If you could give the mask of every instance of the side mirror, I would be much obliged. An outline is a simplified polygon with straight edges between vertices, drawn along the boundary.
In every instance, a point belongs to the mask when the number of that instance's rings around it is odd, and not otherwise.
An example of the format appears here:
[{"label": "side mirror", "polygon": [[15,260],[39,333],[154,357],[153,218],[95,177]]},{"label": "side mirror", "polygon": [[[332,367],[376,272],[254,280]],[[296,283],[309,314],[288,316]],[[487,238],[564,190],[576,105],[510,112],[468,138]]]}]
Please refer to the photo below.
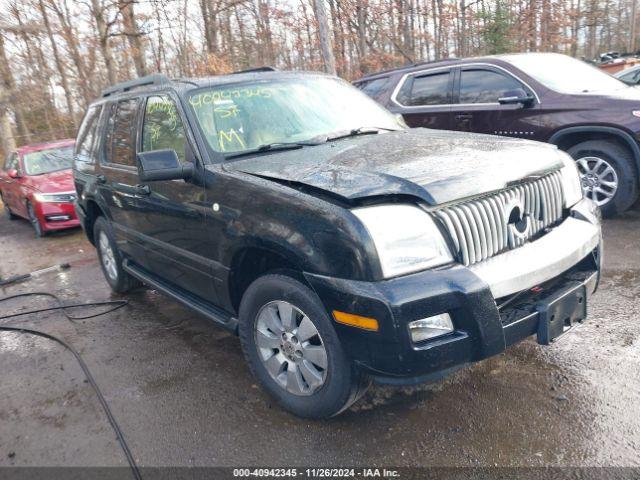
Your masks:
[{"label": "side mirror", "polygon": [[193,164],[189,163],[182,165],[179,161],[176,151],[168,148],[162,150],[158,150],[138,153],[136,158],[139,178],[143,182],[181,179],[186,180],[192,177],[194,173],[194,168]]},{"label": "side mirror", "polygon": [[20,173],[15,169],[9,169],[7,173],[10,178],[16,179],[21,177]]},{"label": "side mirror", "polygon": [[498,99],[498,102],[503,105],[516,104],[521,104],[525,106],[529,105],[534,102],[534,97],[530,95],[522,89],[513,89],[515,90],[506,91],[503,96]]}]

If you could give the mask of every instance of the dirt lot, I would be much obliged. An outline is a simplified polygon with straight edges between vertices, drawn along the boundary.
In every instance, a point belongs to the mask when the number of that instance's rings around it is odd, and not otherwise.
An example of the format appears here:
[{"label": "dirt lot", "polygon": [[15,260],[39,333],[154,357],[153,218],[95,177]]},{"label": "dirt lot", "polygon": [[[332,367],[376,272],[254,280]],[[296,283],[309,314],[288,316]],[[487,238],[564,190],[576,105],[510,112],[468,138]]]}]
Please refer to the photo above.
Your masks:
[{"label": "dirt lot", "polygon": [[[80,351],[108,400],[139,465],[274,466],[299,465],[488,466],[594,466],[609,465],[640,466],[640,208],[636,210],[605,224],[606,264],[603,282],[591,306],[589,322],[551,347],[540,347],[531,338],[499,356],[477,364],[436,385],[410,389],[374,388],[360,404],[339,418],[324,422],[300,421],[277,408],[255,384],[244,363],[237,338],[152,290],[142,290],[126,297],[130,305],[112,314],[73,324],[58,314],[45,314],[20,322],[65,338]],[[1,332],[0,337],[0,465],[127,465],[123,454],[93,392],[72,356],[53,342],[23,334]],[[68,261],[73,268],[3,289],[0,296],[43,290],[55,292],[70,302],[113,299],[97,263],[95,252],[79,230],[36,240],[27,221],[0,220],[0,275],[5,277]],[[46,298],[0,304],[0,312],[43,307],[51,303]]]}]

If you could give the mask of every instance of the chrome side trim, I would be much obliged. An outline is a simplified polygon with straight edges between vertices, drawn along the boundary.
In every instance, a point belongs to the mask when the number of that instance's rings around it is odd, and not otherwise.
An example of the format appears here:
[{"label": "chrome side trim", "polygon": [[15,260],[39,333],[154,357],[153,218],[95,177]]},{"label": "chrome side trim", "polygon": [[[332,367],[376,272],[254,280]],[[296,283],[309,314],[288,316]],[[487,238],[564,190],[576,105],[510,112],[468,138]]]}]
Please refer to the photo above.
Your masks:
[{"label": "chrome side trim", "polygon": [[488,284],[494,297],[499,298],[533,287],[553,278],[577,264],[595,249],[601,241],[601,225],[570,217],[560,225],[536,241],[528,243],[517,249],[503,253],[478,264],[469,267],[471,271]]}]

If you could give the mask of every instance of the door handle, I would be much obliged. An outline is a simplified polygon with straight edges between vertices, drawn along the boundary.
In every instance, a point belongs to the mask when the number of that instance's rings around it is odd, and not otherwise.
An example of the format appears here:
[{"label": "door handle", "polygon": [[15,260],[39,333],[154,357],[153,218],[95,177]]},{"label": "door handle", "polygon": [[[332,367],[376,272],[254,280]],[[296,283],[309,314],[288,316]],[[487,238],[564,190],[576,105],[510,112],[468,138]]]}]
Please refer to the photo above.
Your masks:
[{"label": "door handle", "polygon": [[463,114],[459,114],[455,116],[455,119],[458,120],[469,120],[473,118],[473,115],[469,113],[465,113]]},{"label": "door handle", "polygon": [[105,184],[107,180],[105,176],[100,174],[96,176],[97,183],[101,184]]},{"label": "door handle", "polygon": [[135,190],[138,195],[140,195],[147,196],[151,194],[150,186],[142,184],[139,184],[135,186]]}]

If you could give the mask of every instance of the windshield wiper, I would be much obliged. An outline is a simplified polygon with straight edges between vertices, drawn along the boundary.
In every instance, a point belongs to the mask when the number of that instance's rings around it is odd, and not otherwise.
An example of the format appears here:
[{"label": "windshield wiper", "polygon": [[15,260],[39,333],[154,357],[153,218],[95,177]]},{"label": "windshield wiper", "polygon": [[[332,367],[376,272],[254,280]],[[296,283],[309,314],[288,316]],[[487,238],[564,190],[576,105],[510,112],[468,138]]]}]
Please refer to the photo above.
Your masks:
[{"label": "windshield wiper", "polygon": [[314,146],[319,144],[319,142],[311,141],[302,141],[300,142],[277,142],[261,145],[254,149],[244,151],[225,155],[225,159],[236,158],[269,151],[282,150],[288,150],[299,149],[308,146]]},{"label": "windshield wiper", "polygon": [[370,126],[364,126],[355,128],[348,131],[336,132],[327,136],[325,141],[330,141],[335,140],[362,135],[377,134],[381,131],[399,131],[399,129],[388,128],[384,127]]}]

